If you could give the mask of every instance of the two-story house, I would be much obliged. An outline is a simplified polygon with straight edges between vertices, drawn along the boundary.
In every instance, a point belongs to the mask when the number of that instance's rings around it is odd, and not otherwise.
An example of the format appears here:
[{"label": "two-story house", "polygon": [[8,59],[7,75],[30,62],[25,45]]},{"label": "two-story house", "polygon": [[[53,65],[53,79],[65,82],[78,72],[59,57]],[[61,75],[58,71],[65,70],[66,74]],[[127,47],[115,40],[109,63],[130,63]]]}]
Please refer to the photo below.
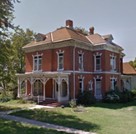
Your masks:
[{"label": "two-story house", "polygon": [[76,99],[80,89],[83,93],[84,90],[92,90],[96,99],[102,99],[106,92],[110,90],[110,89],[114,90],[117,85],[120,89],[121,83],[122,62],[123,54],[122,55],[123,48],[113,42],[113,38],[111,34],[103,36],[97,33],[94,33],[94,27],[90,27],[88,35],[84,34],[79,30],[75,30],[73,26],[73,20],[66,20],[66,26],[59,28],[52,32],[45,34],[37,34],[36,39],[30,43],[23,47],[23,49],[25,52],[25,62],[26,64],[25,69],[25,74],[17,74],[18,80],[18,97],[21,97],[21,87],[22,83],[25,83],[25,90],[26,88],[25,96],[30,96],[28,97],[35,98],[40,97],[44,100],[49,99],[54,99],[60,102],[67,101],[71,99]]}]

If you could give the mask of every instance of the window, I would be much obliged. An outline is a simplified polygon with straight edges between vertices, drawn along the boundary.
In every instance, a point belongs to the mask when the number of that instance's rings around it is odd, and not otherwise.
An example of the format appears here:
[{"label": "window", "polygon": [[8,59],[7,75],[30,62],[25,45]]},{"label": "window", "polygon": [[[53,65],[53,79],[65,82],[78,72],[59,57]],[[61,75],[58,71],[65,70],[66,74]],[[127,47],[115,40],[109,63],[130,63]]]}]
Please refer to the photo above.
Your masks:
[{"label": "window", "polygon": [[83,70],[83,54],[80,53],[79,56],[79,70]]},{"label": "window", "polygon": [[112,55],[111,54],[110,62],[111,70],[114,71],[116,70],[116,57]]},{"label": "window", "polygon": [[111,77],[111,90],[115,90],[117,85],[117,79],[113,77],[112,79]]},{"label": "window", "polygon": [[62,84],[62,90],[61,95],[62,97],[66,97],[67,95],[67,84],[63,79]]},{"label": "window", "polygon": [[34,56],[33,57],[33,71],[38,71],[42,70],[42,56],[40,55],[36,55]]},{"label": "window", "polygon": [[84,89],[84,85],[83,81],[84,79],[83,78],[79,78],[79,89],[82,93]]},{"label": "window", "polygon": [[96,59],[95,64],[96,62],[95,67],[96,72],[97,71],[100,71],[101,69],[101,57],[100,56],[96,56],[95,61]]},{"label": "window", "polygon": [[64,68],[64,60],[63,53],[59,53],[58,56],[58,70],[63,70]]},{"label": "window", "polygon": [[101,93],[101,79],[97,78],[99,79],[96,79],[96,84],[95,91],[95,95],[97,99],[101,99],[102,94]]}]

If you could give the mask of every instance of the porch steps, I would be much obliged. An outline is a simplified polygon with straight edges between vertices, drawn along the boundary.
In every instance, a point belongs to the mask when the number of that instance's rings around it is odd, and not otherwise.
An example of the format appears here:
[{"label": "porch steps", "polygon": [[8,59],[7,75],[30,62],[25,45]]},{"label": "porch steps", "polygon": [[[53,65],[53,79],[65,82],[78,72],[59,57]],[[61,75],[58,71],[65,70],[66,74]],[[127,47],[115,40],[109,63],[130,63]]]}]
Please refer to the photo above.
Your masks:
[{"label": "porch steps", "polygon": [[56,101],[58,100],[46,100],[42,102],[40,102],[40,105],[48,106],[57,107],[61,106],[62,104],[58,102]]}]

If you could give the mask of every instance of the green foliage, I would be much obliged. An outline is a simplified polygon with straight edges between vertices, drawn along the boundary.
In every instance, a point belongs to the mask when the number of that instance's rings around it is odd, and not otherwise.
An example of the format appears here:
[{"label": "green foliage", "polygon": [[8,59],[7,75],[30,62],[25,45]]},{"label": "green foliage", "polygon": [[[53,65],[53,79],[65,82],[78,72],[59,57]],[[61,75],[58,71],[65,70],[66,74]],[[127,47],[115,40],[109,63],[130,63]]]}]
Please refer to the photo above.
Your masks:
[{"label": "green foliage", "polygon": [[113,103],[119,103],[117,102],[125,103],[131,101],[132,99],[131,91],[125,90],[126,91],[115,90],[111,90],[107,92],[105,98],[104,97],[104,102]]},{"label": "green foliage", "polygon": [[86,35],[88,35],[88,31],[85,30],[85,28],[79,27],[75,27],[74,29],[80,33]]},{"label": "green foliage", "polygon": [[8,35],[4,32],[9,30],[8,29],[8,28],[12,28],[13,29],[14,28],[13,24],[11,24],[13,19],[14,5],[15,2],[17,2],[17,3],[21,1],[17,0],[0,0],[0,36],[3,35],[1,36],[6,36]]},{"label": "green foliage", "polygon": [[96,101],[96,100],[92,92],[93,91],[87,90],[82,91],[84,92],[79,91],[79,94],[77,100],[78,104],[86,105],[90,105],[95,103]]},{"label": "green foliage", "polygon": [[77,105],[76,100],[72,99],[69,103],[69,104],[71,108],[75,108]]},{"label": "green foliage", "polygon": [[136,88],[134,89],[132,89],[131,92],[132,98],[136,99]]},{"label": "green foliage", "polygon": [[14,60],[13,65],[14,63],[14,69],[15,69],[17,73],[24,73],[25,69],[24,70],[25,64],[24,55],[24,51],[22,49],[23,46],[29,43],[34,39],[34,35],[35,35],[33,31],[29,29],[28,30],[27,28],[25,32],[23,29],[18,28],[14,31],[16,31],[13,35],[11,39],[12,45],[11,43],[12,47],[12,51],[13,53],[12,57]]}]

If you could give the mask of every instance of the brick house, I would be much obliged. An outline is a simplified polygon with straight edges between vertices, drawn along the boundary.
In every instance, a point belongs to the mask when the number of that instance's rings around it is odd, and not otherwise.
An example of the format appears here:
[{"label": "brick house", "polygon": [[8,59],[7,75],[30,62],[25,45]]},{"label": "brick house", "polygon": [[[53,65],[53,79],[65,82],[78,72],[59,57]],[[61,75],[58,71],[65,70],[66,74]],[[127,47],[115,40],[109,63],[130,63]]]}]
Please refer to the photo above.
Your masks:
[{"label": "brick house", "polygon": [[122,62],[123,56],[123,48],[113,42],[113,38],[111,34],[103,36],[97,33],[94,33],[94,27],[90,27],[88,35],[83,34],[80,30],[75,30],[73,27],[73,20],[66,20],[66,26],[59,28],[54,31],[47,34],[37,34],[36,39],[30,43],[23,47],[25,54],[25,62],[26,64],[25,69],[25,74],[17,74],[18,80],[18,97],[22,96],[21,86],[23,82],[25,86],[25,96],[28,97],[35,98],[39,97],[43,100],[50,99],[54,99],[60,102],[67,101],[71,99],[76,99],[80,89],[83,93],[84,90],[92,90],[96,99],[102,99],[102,98],[108,90],[112,89],[114,90],[117,85],[120,89],[121,83]]}]

